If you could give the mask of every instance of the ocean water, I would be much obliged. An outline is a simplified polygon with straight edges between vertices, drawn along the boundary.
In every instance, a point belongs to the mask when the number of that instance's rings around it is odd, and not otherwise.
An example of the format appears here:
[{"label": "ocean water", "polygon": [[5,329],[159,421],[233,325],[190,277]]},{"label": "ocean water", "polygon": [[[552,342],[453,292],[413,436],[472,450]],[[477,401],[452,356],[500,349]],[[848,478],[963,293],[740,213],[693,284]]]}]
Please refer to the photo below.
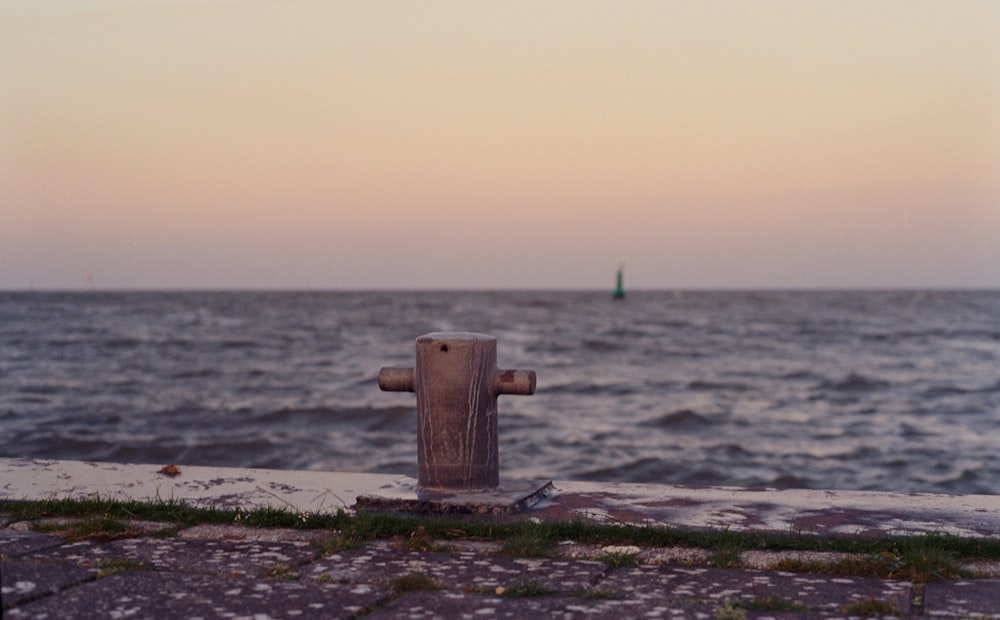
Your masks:
[{"label": "ocean water", "polygon": [[1000,291],[795,292],[633,292],[623,301],[613,301],[609,292],[509,292],[173,292],[0,293],[0,456],[416,474],[416,414],[413,394],[380,392],[376,382],[380,366],[413,366],[415,338],[432,331],[476,331],[498,336],[499,366],[537,371],[536,395],[500,397],[501,472],[503,476],[687,484],[974,493],[1000,493]]}]

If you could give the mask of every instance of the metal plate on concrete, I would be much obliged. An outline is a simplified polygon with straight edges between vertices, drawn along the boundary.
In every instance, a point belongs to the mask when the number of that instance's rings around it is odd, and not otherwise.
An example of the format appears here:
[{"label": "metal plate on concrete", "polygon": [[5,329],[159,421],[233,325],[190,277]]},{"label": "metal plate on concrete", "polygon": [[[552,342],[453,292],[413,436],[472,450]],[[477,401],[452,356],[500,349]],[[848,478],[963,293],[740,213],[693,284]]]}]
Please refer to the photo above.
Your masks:
[{"label": "metal plate on concrete", "polygon": [[467,514],[492,515],[515,514],[529,509],[540,502],[553,491],[553,481],[501,480],[499,488],[480,491],[442,491],[421,489],[414,483],[380,489],[378,495],[365,495],[357,497],[356,508],[377,511],[383,510],[424,514]]}]

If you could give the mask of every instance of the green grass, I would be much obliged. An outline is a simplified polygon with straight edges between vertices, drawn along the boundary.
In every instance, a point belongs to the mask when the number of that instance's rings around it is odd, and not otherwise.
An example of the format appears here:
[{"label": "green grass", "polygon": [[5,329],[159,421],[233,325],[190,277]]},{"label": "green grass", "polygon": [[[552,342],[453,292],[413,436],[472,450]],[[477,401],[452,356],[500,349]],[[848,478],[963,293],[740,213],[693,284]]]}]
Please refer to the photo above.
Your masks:
[{"label": "green grass", "polygon": [[200,524],[236,524],[244,526],[331,530],[331,539],[321,544],[326,554],[354,548],[379,539],[409,540],[413,550],[429,550],[430,542],[474,538],[501,542],[501,554],[524,557],[546,557],[564,540],[586,544],[700,548],[713,552],[714,566],[738,566],[740,553],[746,550],[834,552],[866,556],[861,560],[848,559],[825,563],[786,562],[783,569],[900,578],[919,582],[973,576],[957,567],[963,560],[1000,560],[1000,537],[968,538],[939,534],[904,537],[822,536],[787,533],[764,533],[688,530],[662,527],[610,525],[579,521],[500,520],[454,516],[428,517],[390,513],[337,513],[303,515],[286,509],[272,508],[237,510],[197,507],[177,501],[136,502],[95,498],[86,500],[0,501],[0,510],[15,520],[34,520],[52,517],[70,517],[80,522],[73,526],[46,526],[74,537],[108,539],[146,535],[129,524],[133,520],[156,521],[168,526],[155,535],[168,535],[182,528]]},{"label": "green grass", "polygon": [[715,609],[715,616],[716,620],[746,620],[747,616],[747,610],[736,601],[726,600]]},{"label": "green grass", "polygon": [[528,532],[518,533],[506,539],[499,552],[502,555],[529,558],[544,558],[553,556],[555,541],[546,536],[544,532]]},{"label": "green grass", "polygon": [[851,616],[870,617],[893,616],[901,616],[901,612],[892,605],[886,602],[875,599],[867,599],[867,600],[849,604],[842,607],[841,613]]},{"label": "green grass", "polygon": [[610,568],[615,568],[630,567],[638,565],[639,561],[639,557],[637,553],[621,553],[603,552],[597,559],[602,562]]},{"label": "green grass", "polygon": [[134,570],[149,570],[149,567],[142,562],[129,559],[118,558],[114,559],[102,560],[98,565],[99,572],[97,578],[102,578],[121,573]]},{"label": "green grass", "polygon": [[294,581],[299,579],[299,574],[295,571],[295,567],[289,564],[283,564],[279,563],[268,569],[262,572],[261,576],[265,578]]},{"label": "green grass", "polygon": [[800,612],[809,611],[808,607],[800,603],[774,596],[758,597],[751,600],[741,600],[727,599],[717,606],[715,610],[717,620],[737,620],[746,618],[748,611],[763,612],[769,611],[790,612]]},{"label": "green grass", "polygon": [[395,593],[400,594],[408,592],[434,590],[441,590],[443,587],[426,575],[417,573],[409,573],[398,578],[392,581],[391,586]]},{"label": "green grass", "polygon": [[576,596],[585,600],[620,600],[625,598],[624,595],[619,592],[613,590],[596,587],[577,592]]},{"label": "green grass", "polygon": [[504,588],[501,595],[507,597],[524,597],[545,596],[556,592],[534,581],[523,581]]},{"label": "green grass", "polygon": [[741,556],[743,549],[740,545],[726,546],[715,549],[713,554],[709,561],[710,565],[717,568],[739,568],[742,564]]},{"label": "green grass", "polygon": [[123,520],[105,515],[88,516],[63,523],[43,523],[34,528],[38,531],[56,532],[71,541],[87,540],[104,541],[135,537],[141,535],[142,531]]},{"label": "green grass", "polygon": [[940,538],[934,537],[926,539],[907,540],[907,547],[902,550],[885,550],[875,554],[845,558],[826,562],[818,561],[785,560],[778,563],[774,568],[791,572],[804,572],[906,580],[920,584],[950,579],[967,578],[975,578],[974,573],[959,567],[959,558],[953,551],[942,545]]},{"label": "green grass", "polygon": [[767,597],[755,598],[748,601],[739,601],[738,604],[748,610],[753,611],[808,611],[808,607],[800,603],[775,596],[769,596]]}]

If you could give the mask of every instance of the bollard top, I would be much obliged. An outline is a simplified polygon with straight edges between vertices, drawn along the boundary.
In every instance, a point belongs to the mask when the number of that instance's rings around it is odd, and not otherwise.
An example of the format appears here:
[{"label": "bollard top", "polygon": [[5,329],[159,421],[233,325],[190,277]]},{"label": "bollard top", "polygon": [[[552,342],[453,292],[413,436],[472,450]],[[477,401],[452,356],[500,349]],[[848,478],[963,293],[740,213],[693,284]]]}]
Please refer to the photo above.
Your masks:
[{"label": "bollard top", "polygon": [[433,332],[421,336],[417,338],[417,343],[424,343],[438,341],[497,341],[496,337],[491,335],[471,332]]}]

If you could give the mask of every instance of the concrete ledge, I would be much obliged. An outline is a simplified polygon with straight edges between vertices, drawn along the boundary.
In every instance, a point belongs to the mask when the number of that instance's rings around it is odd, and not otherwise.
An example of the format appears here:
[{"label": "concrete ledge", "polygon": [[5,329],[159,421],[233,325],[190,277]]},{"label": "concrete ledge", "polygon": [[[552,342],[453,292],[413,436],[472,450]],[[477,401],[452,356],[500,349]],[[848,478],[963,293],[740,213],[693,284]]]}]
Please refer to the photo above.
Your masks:
[{"label": "concrete ledge", "polygon": [[[1000,496],[884,493],[880,492],[755,489],[555,481],[552,492],[525,514],[542,519],[583,519],[671,527],[851,535],[918,535],[932,532],[974,537],[988,537],[1000,535]],[[280,507],[304,514],[353,510],[360,495],[370,502],[419,502],[414,478],[396,475],[180,466],[178,475],[168,475],[163,464],[124,464],[32,459],[0,459],[0,500],[29,500],[90,497],[141,501],[176,500],[204,507],[233,508]]]},{"label": "concrete ledge", "polygon": [[0,499],[9,500],[94,497],[139,501],[176,500],[199,506],[232,509],[250,509],[260,507],[282,507],[302,513],[334,512],[352,507],[358,495],[393,495],[406,488],[411,478],[397,475],[295,471],[193,466],[178,466],[176,475],[161,473],[166,464],[128,464],[59,460],[23,459],[0,459]]}]

